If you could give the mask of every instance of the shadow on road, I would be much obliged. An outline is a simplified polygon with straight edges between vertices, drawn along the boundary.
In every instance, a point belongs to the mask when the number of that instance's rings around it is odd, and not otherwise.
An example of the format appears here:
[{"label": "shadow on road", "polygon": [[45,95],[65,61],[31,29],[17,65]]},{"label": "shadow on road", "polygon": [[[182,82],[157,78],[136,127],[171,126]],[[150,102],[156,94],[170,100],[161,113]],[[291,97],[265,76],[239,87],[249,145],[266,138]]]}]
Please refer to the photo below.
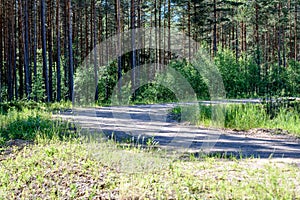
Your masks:
[{"label": "shadow on road", "polygon": [[103,134],[108,137],[114,136],[117,141],[121,141],[140,138],[144,138],[143,142],[148,138],[154,137],[154,140],[158,142],[160,147],[173,149],[186,152],[191,152],[199,155],[203,153],[208,153],[212,155],[230,155],[239,158],[251,157],[260,158],[285,158],[300,159],[300,145],[298,141],[293,140],[289,137],[269,135],[262,136],[258,135],[243,135],[226,133],[220,130],[206,129],[179,123],[174,120],[168,118],[168,113],[170,109],[174,107],[174,104],[164,104],[162,105],[149,105],[145,106],[141,105],[133,106],[74,109],[72,113],[64,113],[58,116],[67,119],[71,119],[82,128],[92,134]]}]

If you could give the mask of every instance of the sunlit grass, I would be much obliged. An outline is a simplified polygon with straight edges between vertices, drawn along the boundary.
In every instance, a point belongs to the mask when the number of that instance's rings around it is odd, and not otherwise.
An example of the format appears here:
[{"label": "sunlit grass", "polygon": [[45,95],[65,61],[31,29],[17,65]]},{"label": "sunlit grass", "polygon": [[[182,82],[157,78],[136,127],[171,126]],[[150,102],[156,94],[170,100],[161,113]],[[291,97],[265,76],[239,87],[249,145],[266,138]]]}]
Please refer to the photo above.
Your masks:
[{"label": "sunlit grass", "polygon": [[0,157],[0,198],[23,198],[27,199],[46,198],[62,199],[79,198],[128,199],[132,198],[147,199],[295,199],[299,198],[300,174],[300,169],[292,165],[252,159],[241,160],[237,159],[224,160],[211,157],[168,160],[161,154],[134,148],[120,148],[114,142],[96,142],[88,143],[78,140],[67,142],[61,142],[57,141],[50,144],[41,144],[28,147],[19,152],[13,152],[9,155]]},{"label": "sunlit grass", "polygon": [[[247,130],[255,128],[278,129],[286,130],[291,134],[295,135],[300,136],[300,112],[296,109],[278,108],[276,114],[272,117],[268,114],[266,109],[264,105],[242,104],[230,104],[226,105],[199,105],[199,115],[196,116],[192,114],[190,115],[191,117],[186,120],[192,123],[200,126],[211,127],[225,128],[241,130]],[[178,118],[176,119],[180,118],[181,108],[177,107],[170,112]],[[213,119],[213,115],[223,115],[223,120],[218,120],[222,122],[216,123]],[[190,108],[190,112],[194,112],[195,108]],[[213,108],[217,112],[213,113]]]},{"label": "sunlit grass", "polygon": [[71,137],[70,132],[70,124],[61,120],[54,120],[50,117],[52,116],[51,111],[42,109],[43,108],[32,109],[25,107],[18,109],[14,107],[10,107],[4,114],[0,114],[0,146],[4,146],[6,141],[18,139],[25,140],[35,141],[39,139],[55,139],[59,138],[61,139]]},{"label": "sunlit grass", "polygon": [[[157,146],[153,138],[141,138],[120,143],[102,138],[98,134],[95,138],[71,137],[65,137],[64,133],[68,132],[69,124],[51,119],[51,112],[55,110],[59,111],[62,107],[59,104],[37,108],[29,108],[25,106],[20,109],[11,107],[0,115],[2,144],[11,139],[31,140],[35,142],[22,148],[3,145],[0,150],[0,199],[101,199],[221,199],[298,199],[300,187],[300,169],[293,165],[281,163],[275,161],[255,159],[244,159],[232,157],[225,158],[216,156],[205,156],[197,157],[193,154],[184,157],[164,151]],[[239,122],[228,124],[228,126],[237,126],[250,127],[254,124],[247,124],[249,117],[258,116],[265,121],[265,116],[261,109],[249,109],[247,107],[231,108],[226,115],[231,123],[236,116],[244,118]],[[292,123],[300,119],[294,115],[281,111],[274,120],[272,127],[280,123]],[[211,111],[208,107],[203,107],[200,111],[203,121],[210,122],[208,117]],[[253,119],[254,123],[261,125],[261,120]],[[181,114],[178,109],[176,114]],[[246,112],[242,115],[241,110]]]}]

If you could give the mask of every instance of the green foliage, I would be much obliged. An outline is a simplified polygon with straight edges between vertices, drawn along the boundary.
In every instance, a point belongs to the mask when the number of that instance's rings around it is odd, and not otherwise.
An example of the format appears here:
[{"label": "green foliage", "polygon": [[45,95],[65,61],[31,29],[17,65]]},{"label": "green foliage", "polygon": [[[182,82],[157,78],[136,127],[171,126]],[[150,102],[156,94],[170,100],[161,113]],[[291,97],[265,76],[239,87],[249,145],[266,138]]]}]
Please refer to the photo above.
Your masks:
[{"label": "green foliage", "polygon": [[8,112],[12,110],[21,111],[24,109],[43,109],[43,105],[45,105],[46,104],[39,103],[32,101],[13,101],[9,102],[6,102],[0,103],[0,114],[4,115],[8,113]]},{"label": "green foliage", "polygon": [[45,90],[44,81],[43,77],[42,72],[41,70],[37,70],[37,75],[34,79],[32,85],[32,91],[31,95],[32,97],[36,97],[37,99],[41,101],[42,100],[45,98]]},{"label": "green foliage", "polygon": [[[28,102],[13,103],[9,103],[1,104],[0,125],[0,143],[4,144],[4,142],[13,139],[31,140],[44,139],[62,139],[65,137],[69,137],[70,133],[69,125],[67,123],[60,120],[55,120],[51,119],[51,115],[48,111],[58,109],[58,105],[49,106],[42,104],[34,102]],[[37,109],[33,108],[37,107]],[[72,136],[76,136],[75,134]]]},{"label": "green foliage", "polygon": [[95,94],[96,88],[94,78],[94,72],[92,67],[88,66],[86,66],[86,68],[78,70],[76,73],[74,81],[75,101],[79,103],[90,103],[95,101]]},{"label": "green foliage", "polygon": [[34,110],[44,112],[50,112],[63,111],[72,107],[72,103],[70,102],[64,102],[48,103],[50,104],[40,102],[36,102],[31,100],[32,101],[16,101],[6,102],[0,103],[0,114],[3,115],[7,115],[9,111],[11,111],[13,110],[21,112],[25,110]]},{"label": "green foliage", "polygon": [[266,112],[263,108],[262,105],[255,105],[247,104],[245,105],[230,105],[226,106],[225,123],[225,127],[228,128],[235,128],[243,130],[248,130],[252,128],[255,128],[264,127],[265,123],[269,120],[268,116]]},{"label": "green foliage", "polygon": [[220,49],[215,59],[215,63],[220,71],[222,75],[224,83],[228,98],[243,98],[261,96],[261,97],[268,96],[284,96],[288,95],[293,96],[300,96],[300,62],[290,61],[288,67],[280,66],[277,64],[267,64],[260,66],[257,65],[252,57],[243,55],[237,60],[234,52],[228,49]]},{"label": "green foliage", "polygon": [[287,82],[289,89],[289,95],[292,96],[299,96],[300,92],[300,62],[292,61],[290,61],[289,66],[287,69]]},{"label": "green foliage", "polygon": [[[190,64],[183,60],[184,61],[179,61],[171,62],[170,66],[183,75],[184,78],[189,82],[191,86],[194,90],[196,94],[198,99],[208,99],[209,97],[208,87],[206,85],[200,73]],[[175,85],[176,83],[176,79],[174,83]]]},{"label": "green foliage", "polygon": [[110,98],[113,92],[113,89],[117,83],[117,64],[116,62],[112,62],[106,69],[107,69],[103,74],[103,76],[99,77],[99,81],[98,85],[99,91],[99,102],[102,104],[109,104],[110,102]]},{"label": "green foliage", "polygon": [[143,103],[149,104],[157,102],[177,102],[177,101],[176,97],[172,91],[165,87],[157,84],[148,84],[141,87],[137,90],[135,96],[136,94],[135,99],[131,98],[131,102],[136,104]]},{"label": "green foliage", "polygon": [[[300,92],[300,62],[290,61],[286,67],[270,63],[259,66],[256,63],[254,57],[244,54],[240,55],[238,60],[234,51],[226,48],[220,48],[214,60],[214,61],[222,76],[226,92],[226,96],[229,98],[269,97],[284,96],[298,96]],[[177,101],[173,91],[160,85],[160,80],[169,85],[178,85],[178,80],[174,77],[157,73],[154,81],[150,84],[144,85],[137,89],[128,101],[132,103],[143,103],[168,102]],[[169,66],[177,72],[181,74],[184,78],[191,86],[195,92],[198,99],[209,99],[209,93],[208,88],[201,74],[189,63],[185,60],[178,60],[170,62]],[[94,102],[95,94],[96,91],[93,66],[89,66],[76,72],[75,81],[75,89],[76,97],[78,102]],[[112,62],[106,67],[101,67],[99,74],[101,74],[99,78],[98,85],[99,96],[98,103],[103,105],[110,104],[113,91],[117,91],[117,62]],[[131,94],[131,81],[130,79],[123,82],[122,91],[123,94]],[[128,67],[122,71],[123,76],[129,68]],[[177,89],[182,89],[180,85]]]},{"label": "green foliage", "polygon": [[112,197],[116,199],[237,199],[299,199],[300,169],[296,166],[282,161],[245,158],[241,159],[218,157],[205,156],[197,157],[192,154],[186,158],[174,160],[168,157],[161,151],[143,151],[138,148],[128,148],[122,149],[110,141],[104,142],[81,142],[59,142],[41,145],[34,145],[25,148],[21,151],[11,152],[11,156],[0,155],[0,199],[33,199],[37,198],[52,199],[95,199],[100,198],[108,199]]},{"label": "green foliage", "polygon": [[246,58],[243,56],[236,60],[235,53],[228,49],[220,49],[215,59],[215,63],[221,73],[226,91],[227,93],[227,97],[232,98],[248,96],[253,96],[257,90],[259,86],[259,71],[258,67],[254,63],[251,58]]},{"label": "green foliage", "polygon": [[[42,50],[38,48],[37,53],[37,76],[33,78],[32,84],[31,87],[32,88],[30,96],[37,99],[37,101],[42,102],[45,98],[45,91],[46,91],[44,82],[43,73],[43,69]],[[52,68],[53,69],[52,74],[53,85],[49,87],[52,87],[53,95],[54,99],[56,97],[57,85],[57,77],[56,64],[54,61]],[[65,79],[65,74],[64,70],[61,70],[61,92],[62,98],[66,97],[68,93],[68,89],[66,84],[67,82]],[[61,63],[64,63],[64,58],[65,57],[61,56]]]},{"label": "green foliage", "polygon": [[49,132],[49,127],[51,127],[53,122],[48,119],[44,119],[40,117],[42,116],[37,116],[33,117],[29,116],[28,118],[20,118],[15,121],[8,124],[1,130],[1,136],[5,138],[7,140],[12,139],[16,139],[31,140],[35,139],[37,133],[48,135],[49,137],[52,131]]},{"label": "green foliage", "polygon": [[[191,122],[203,126],[208,127],[231,128],[229,129],[247,130],[255,128],[281,129],[289,132],[295,135],[300,135],[300,105],[299,101],[287,106],[286,104],[279,105],[275,108],[272,108],[272,113],[270,113],[269,106],[268,104],[229,104],[225,106],[223,105],[204,105],[200,104],[199,109],[199,115],[193,118],[187,120]],[[213,109],[217,109],[214,107],[220,107],[221,109],[225,109],[225,117],[224,124],[217,124],[212,120]],[[180,115],[181,111],[179,107],[175,107],[171,112],[173,116],[171,117],[181,120]]]}]

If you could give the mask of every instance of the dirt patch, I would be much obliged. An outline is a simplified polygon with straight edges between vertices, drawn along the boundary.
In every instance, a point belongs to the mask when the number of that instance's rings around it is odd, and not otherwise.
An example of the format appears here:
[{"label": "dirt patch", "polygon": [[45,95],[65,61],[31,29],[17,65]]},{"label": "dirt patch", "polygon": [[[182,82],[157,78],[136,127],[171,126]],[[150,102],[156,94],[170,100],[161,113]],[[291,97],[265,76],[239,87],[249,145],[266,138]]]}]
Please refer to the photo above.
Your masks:
[{"label": "dirt patch", "polygon": [[5,146],[1,152],[0,150],[0,161],[7,159],[8,157],[12,157],[14,152],[19,151],[20,151],[26,146],[30,146],[34,144],[34,143],[35,142],[31,141],[24,140],[18,139],[14,140],[10,140],[6,142]]},{"label": "dirt patch", "polygon": [[273,129],[259,128],[255,128],[246,131],[242,130],[230,129],[225,130],[225,133],[231,134],[235,134],[249,136],[262,138],[279,139],[284,139],[288,141],[295,142],[300,142],[300,138],[292,135],[292,134],[285,130],[281,129]]}]

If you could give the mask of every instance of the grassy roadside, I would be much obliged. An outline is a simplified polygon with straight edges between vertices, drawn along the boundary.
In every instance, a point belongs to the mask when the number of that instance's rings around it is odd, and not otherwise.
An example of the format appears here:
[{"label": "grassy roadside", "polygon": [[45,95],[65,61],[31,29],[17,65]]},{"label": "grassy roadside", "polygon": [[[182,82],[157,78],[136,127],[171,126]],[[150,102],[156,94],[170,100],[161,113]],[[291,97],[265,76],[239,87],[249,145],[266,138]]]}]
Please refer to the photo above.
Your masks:
[{"label": "grassy roadside", "polygon": [[[83,143],[75,140],[71,142],[55,142],[27,147],[21,151],[17,151],[5,156],[1,154],[0,171],[0,199],[12,198],[37,199],[65,199],[94,199],[98,198],[109,199],[298,199],[300,187],[300,169],[292,165],[280,163],[265,162],[258,160],[239,160],[235,159],[223,160],[208,157],[200,159],[191,157],[186,160],[173,160],[158,170],[151,168],[133,174],[118,170],[122,166],[133,167],[132,162],[143,164],[145,160],[151,161],[155,167],[162,166],[159,159],[165,159],[156,155],[154,160],[152,152],[141,152],[136,149],[126,150],[118,148],[108,151],[95,157],[95,148],[91,152],[90,143]],[[106,143],[96,143],[98,152],[108,147]],[[134,157],[134,160],[127,160],[123,157]],[[111,162],[115,163],[113,168]]]},{"label": "grassy roadside", "polygon": [[4,103],[0,104],[0,147],[4,145],[7,141],[12,140],[18,139],[30,141],[35,141],[39,139],[47,139],[49,140],[57,138],[63,139],[69,137],[71,132],[71,126],[73,125],[67,123],[60,120],[55,120],[51,119],[52,112],[58,112],[62,109],[70,108],[68,107],[72,106],[68,103],[62,103],[48,104],[32,102],[13,102],[9,103]]},{"label": "grassy roadside", "polygon": [[[92,140],[88,142],[82,138],[68,137],[69,124],[51,120],[51,113],[57,106],[53,105],[49,107],[29,108],[23,106],[19,109],[11,107],[0,115],[1,128],[0,133],[3,140],[0,150],[0,199],[300,199],[300,168],[294,165],[267,160],[253,159],[238,159],[234,158],[224,159],[209,157],[196,158],[191,154],[187,159],[169,157],[150,140],[144,148],[138,145],[123,145],[110,141],[100,141]],[[33,141],[30,145],[22,148],[2,145],[16,139],[29,140]]]},{"label": "grassy roadside", "polygon": [[[277,108],[276,113],[269,113],[265,105],[247,104],[229,104],[227,105],[199,105],[199,113],[196,117],[195,113],[195,107],[190,107],[185,108],[187,113],[190,113],[188,118],[184,119],[192,123],[200,126],[211,127],[234,129],[239,130],[248,130],[256,128],[273,129],[275,133],[287,133],[295,136],[300,137],[300,111],[298,107],[292,108]],[[172,116],[177,120],[181,120],[181,108],[176,106],[171,112]],[[215,109],[217,111],[215,115],[224,115],[224,120],[220,123],[216,123],[212,120],[212,116]]]}]

